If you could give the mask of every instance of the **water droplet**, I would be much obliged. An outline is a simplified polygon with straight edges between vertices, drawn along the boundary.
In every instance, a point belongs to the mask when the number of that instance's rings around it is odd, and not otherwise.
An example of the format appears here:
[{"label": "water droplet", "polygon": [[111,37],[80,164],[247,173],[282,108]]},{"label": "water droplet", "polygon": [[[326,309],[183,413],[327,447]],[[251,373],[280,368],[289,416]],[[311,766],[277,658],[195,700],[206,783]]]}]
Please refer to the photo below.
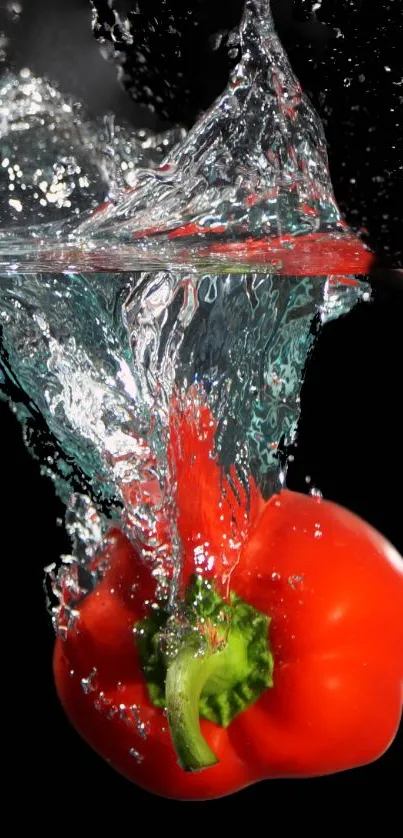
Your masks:
[{"label": "water droplet", "polygon": [[303,576],[299,575],[292,575],[288,577],[287,581],[291,588],[295,590],[303,585],[304,581],[304,580]]},{"label": "water droplet", "polygon": [[144,759],[144,755],[141,754],[138,750],[134,748],[130,748],[129,751],[129,755],[138,763],[136,764],[140,764],[142,763]]},{"label": "water droplet", "polygon": [[83,692],[87,695],[97,690],[96,684],[97,668],[93,666],[93,668],[88,676],[81,679],[81,685]]}]

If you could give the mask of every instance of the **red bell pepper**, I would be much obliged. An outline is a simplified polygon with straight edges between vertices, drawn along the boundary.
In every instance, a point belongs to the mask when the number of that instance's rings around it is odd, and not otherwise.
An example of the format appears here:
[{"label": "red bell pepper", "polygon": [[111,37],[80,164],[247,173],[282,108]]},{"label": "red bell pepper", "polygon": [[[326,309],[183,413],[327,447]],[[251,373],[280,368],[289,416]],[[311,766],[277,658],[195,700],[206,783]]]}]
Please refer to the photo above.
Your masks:
[{"label": "red bell pepper", "polygon": [[106,548],[99,556],[101,578],[90,594],[74,605],[76,618],[67,633],[59,631],[55,646],[54,669],[57,690],[68,717],[87,742],[117,770],[142,787],[166,797],[198,800],[223,796],[264,778],[320,776],[367,764],[381,756],[393,741],[401,719],[403,692],[403,562],[392,546],[366,523],[336,504],[284,490],[264,504],[253,482],[243,487],[234,470],[225,478],[211,452],[215,428],[207,407],[185,411],[171,429],[170,456],[177,487],[178,527],[183,546],[182,608],[173,611],[156,599],[156,579],[150,563],[142,561],[129,541],[118,529],[111,530]]}]

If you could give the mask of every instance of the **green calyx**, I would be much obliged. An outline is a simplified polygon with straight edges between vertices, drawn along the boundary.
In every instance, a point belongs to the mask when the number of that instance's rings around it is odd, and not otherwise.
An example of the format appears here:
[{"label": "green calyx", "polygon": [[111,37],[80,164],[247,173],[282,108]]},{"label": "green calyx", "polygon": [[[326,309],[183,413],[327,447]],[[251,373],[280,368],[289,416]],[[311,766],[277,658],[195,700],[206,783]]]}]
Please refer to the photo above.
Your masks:
[{"label": "green calyx", "polygon": [[164,608],[158,608],[136,626],[135,634],[150,698],[155,706],[166,708],[173,742],[181,765],[186,771],[199,770],[215,763],[217,759],[203,738],[200,729],[200,716],[226,728],[234,718],[254,703],[266,688],[273,686],[273,658],[270,650],[268,636],[270,619],[232,593],[228,604],[219,596],[211,582],[195,575],[187,591],[185,607],[180,619],[170,617]]}]

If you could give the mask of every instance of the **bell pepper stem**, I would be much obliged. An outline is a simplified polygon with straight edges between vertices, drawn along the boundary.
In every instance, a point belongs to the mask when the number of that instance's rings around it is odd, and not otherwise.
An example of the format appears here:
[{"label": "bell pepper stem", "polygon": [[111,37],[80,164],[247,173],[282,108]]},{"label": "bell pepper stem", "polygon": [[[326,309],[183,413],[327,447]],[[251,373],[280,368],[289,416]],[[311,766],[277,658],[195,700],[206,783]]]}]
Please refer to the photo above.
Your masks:
[{"label": "bell pepper stem", "polygon": [[203,691],[214,692],[230,683],[238,680],[237,676],[242,674],[246,651],[246,645],[240,633],[231,633],[224,647],[200,651],[193,639],[184,643],[176,656],[170,663],[167,670],[165,693],[168,719],[172,739],[181,767],[186,771],[198,771],[216,764],[218,759],[203,737],[200,727],[199,710],[199,702]]},{"label": "bell pepper stem", "polygon": [[143,671],[152,703],[157,707],[166,709],[172,743],[176,751],[179,764],[185,772],[199,771],[218,763],[218,758],[204,738],[200,725],[200,716],[221,728],[227,728],[238,715],[257,701],[264,691],[273,686],[273,660],[269,640],[270,618],[232,593],[225,602],[210,581],[196,576],[187,589],[187,622],[182,626],[179,634],[172,631],[172,622],[166,632],[168,614],[164,611],[153,613],[136,626],[136,636]]},{"label": "bell pepper stem", "polygon": [[199,656],[193,643],[182,648],[168,667],[166,681],[166,701],[169,723],[172,739],[178,758],[179,763],[185,771],[197,771],[218,763],[217,757],[209,746],[201,733],[199,715],[199,702],[202,689],[217,665],[215,658],[219,658],[219,653],[215,655]]}]

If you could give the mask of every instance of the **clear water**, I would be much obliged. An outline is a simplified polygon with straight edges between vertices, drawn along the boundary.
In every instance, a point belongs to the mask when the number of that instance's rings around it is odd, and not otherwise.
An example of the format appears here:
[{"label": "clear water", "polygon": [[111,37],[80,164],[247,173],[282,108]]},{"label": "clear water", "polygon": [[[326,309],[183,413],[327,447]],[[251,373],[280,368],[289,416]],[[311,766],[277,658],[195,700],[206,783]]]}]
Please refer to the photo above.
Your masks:
[{"label": "clear water", "polygon": [[54,478],[57,492],[67,503],[73,487],[88,495],[107,515],[121,514],[139,542],[147,528],[152,533],[157,525],[155,509],[128,495],[127,489],[133,482],[145,485],[156,477],[163,491],[169,491],[166,458],[166,434],[170,402],[174,391],[187,392],[196,382],[201,386],[214,416],[219,420],[215,444],[224,469],[235,463],[244,479],[252,472],[266,496],[278,485],[278,464],[275,454],[280,441],[291,442],[296,428],[302,372],[312,343],[311,325],[315,316],[324,322],[349,310],[353,303],[367,293],[367,283],[333,277],[277,277],[263,274],[189,275],[161,271],[148,274],[33,275],[1,277],[0,286],[4,388],[12,397],[15,410],[26,428],[26,440],[35,446],[38,415],[51,433],[44,470]]},{"label": "clear water", "polygon": [[[319,119],[301,90],[273,28],[268,1],[247,0],[241,34],[242,58],[221,98],[188,134],[179,129],[157,136],[115,125],[112,117],[93,125],[78,106],[67,101],[49,84],[27,72],[3,79],[0,95],[0,172],[1,176],[0,291],[1,361],[3,391],[23,425],[27,444],[42,455],[42,470],[53,478],[56,490],[67,506],[67,524],[72,537],[74,560],[85,564],[111,520],[117,518],[140,549],[163,567],[173,560],[180,567],[180,548],[175,535],[172,476],[167,463],[168,419],[173,392],[186,396],[196,384],[218,423],[214,446],[224,471],[234,465],[244,485],[252,473],[266,498],[279,486],[278,445],[290,443],[296,431],[302,374],[312,343],[312,323],[338,317],[370,294],[364,277],[356,279],[369,255],[345,227],[334,199],[327,164],[325,140]],[[170,531],[169,540],[159,543],[160,522]],[[157,500],[143,489],[151,484],[158,486]]]},{"label": "clear water", "polygon": [[[247,0],[240,32],[241,57],[225,91],[187,135],[177,130],[153,139],[149,133],[131,133],[107,120],[101,130],[46,84],[34,79],[10,80],[2,91],[2,166],[10,173],[13,226],[0,232],[0,266],[8,270],[73,271],[149,270],[163,268],[208,269],[222,272],[262,267],[270,273],[320,275],[322,266],[309,269],[309,260],[301,255],[312,245],[319,249],[327,271],[340,271],[335,254],[348,253],[354,273],[369,261],[366,249],[347,229],[334,198],[328,169],[325,136],[318,116],[299,85],[275,31],[268,0]],[[27,214],[25,196],[20,189],[28,173],[33,212]],[[39,159],[30,153],[33,135]],[[104,198],[105,205],[94,212]],[[18,164],[21,175],[12,168]]]}]

